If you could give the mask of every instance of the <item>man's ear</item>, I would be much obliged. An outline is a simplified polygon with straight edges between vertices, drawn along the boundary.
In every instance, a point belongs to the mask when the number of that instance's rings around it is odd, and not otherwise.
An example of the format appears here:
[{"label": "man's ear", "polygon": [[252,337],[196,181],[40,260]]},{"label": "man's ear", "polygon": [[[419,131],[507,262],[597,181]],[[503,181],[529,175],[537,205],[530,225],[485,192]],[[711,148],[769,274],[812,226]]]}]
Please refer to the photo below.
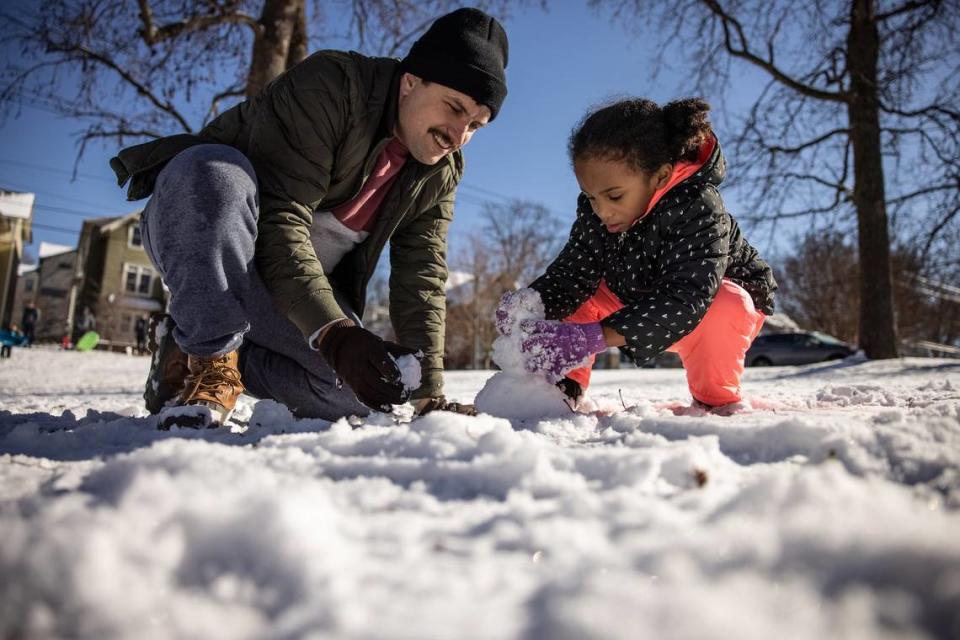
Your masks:
[{"label": "man's ear", "polygon": [[422,79],[420,77],[408,72],[404,72],[401,78],[400,85],[400,95],[405,96],[411,92],[418,84],[422,83]]}]

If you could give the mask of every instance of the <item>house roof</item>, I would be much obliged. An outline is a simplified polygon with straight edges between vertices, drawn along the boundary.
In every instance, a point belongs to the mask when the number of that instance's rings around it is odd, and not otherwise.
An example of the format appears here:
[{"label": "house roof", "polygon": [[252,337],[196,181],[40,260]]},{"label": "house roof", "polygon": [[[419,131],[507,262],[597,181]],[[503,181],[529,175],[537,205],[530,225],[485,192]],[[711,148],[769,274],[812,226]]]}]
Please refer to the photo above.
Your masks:
[{"label": "house roof", "polygon": [[0,190],[0,215],[11,218],[30,220],[32,216],[32,211],[36,194],[30,193],[25,193]]},{"label": "house roof", "polygon": [[38,253],[39,260],[72,251],[76,248],[70,246],[45,242],[41,242]]},{"label": "house roof", "polygon": [[123,226],[132,221],[138,220],[142,210],[136,211],[122,216],[98,218],[85,221],[93,226],[98,227],[101,233],[109,233]]},{"label": "house roof", "polygon": [[472,282],[474,277],[471,273],[462,271],[450,270],[445,285],[445,290],[448,291],[455,289],[465,284]]}]

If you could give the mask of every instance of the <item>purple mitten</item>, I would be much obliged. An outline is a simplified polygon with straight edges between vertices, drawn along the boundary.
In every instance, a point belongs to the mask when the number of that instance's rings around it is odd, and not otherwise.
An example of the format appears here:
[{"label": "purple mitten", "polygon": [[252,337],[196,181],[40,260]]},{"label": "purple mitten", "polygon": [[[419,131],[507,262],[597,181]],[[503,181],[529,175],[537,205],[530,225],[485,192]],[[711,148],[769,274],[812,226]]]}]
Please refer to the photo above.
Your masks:
[{"label": "purple mitten", "polygon": [[525,365],[528,371],[546,373],[549,380],[555,382],[568,372],[582,365],[591,355],[604,351],[607,347],[601,323],[570,323],[546,320],[528,320],[521,323],[521,328],[526,336],[521,344],[521,350],[525,357]]},{"label": "purple mitten", "polygon": [[501,298],[495,313],[495,319],[498,332],[502,335],[510,335],[518,322],[524,319],[538,316],[542,318],[543,314],[542,304],[539,293],[535,290],[530,288],[522,288],[516,291],[505,293]]}]

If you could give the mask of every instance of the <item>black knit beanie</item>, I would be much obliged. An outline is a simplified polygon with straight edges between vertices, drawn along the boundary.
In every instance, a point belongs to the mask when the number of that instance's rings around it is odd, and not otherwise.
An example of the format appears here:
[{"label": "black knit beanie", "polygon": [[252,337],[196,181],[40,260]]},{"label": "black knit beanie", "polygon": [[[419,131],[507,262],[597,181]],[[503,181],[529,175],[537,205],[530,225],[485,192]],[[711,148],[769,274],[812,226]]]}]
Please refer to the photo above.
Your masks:
[{"label": "black knit beanie", "polygon": [[486,105],[491,111],[491,121],[495,118],[507,94],[505,71],[508,60],[508,43],[505,31],[496,19],[475,8],[461,8],[437,19],[426,32],[413,45],[401,64],[402,70],[418,76],[427,81],[438,83],[468,95],[480,104]]}]

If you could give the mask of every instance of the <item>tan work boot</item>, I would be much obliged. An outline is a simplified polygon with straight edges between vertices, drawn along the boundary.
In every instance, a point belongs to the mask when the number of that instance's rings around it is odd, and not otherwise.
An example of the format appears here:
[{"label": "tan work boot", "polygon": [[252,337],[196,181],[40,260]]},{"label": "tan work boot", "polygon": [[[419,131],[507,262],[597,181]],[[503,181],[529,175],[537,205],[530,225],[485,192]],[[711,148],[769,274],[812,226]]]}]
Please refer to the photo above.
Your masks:
[{"label": "tan work boot", "polygon": [[165,430],[175,425],[182,427],[201,428],[215,428],[222,425],[232,412],[239,397],[244,391],[238,366],[238,352],[234,351],[221,356],[203,357],[188,355],[189,372],[175,407],[171,407],[164,411],[159,424],[159,428]]},{"label": "tan work boot", "polygon": [[176,325],[168,314],[153,314],[150,319],[148,331],[148,349],[151,354],[151,364],[143,395],[146,409],[152,414],[156,414],[178,397],[183,387],[183,383],[189,373],[187,355],[179,348],[172,335]]}]

